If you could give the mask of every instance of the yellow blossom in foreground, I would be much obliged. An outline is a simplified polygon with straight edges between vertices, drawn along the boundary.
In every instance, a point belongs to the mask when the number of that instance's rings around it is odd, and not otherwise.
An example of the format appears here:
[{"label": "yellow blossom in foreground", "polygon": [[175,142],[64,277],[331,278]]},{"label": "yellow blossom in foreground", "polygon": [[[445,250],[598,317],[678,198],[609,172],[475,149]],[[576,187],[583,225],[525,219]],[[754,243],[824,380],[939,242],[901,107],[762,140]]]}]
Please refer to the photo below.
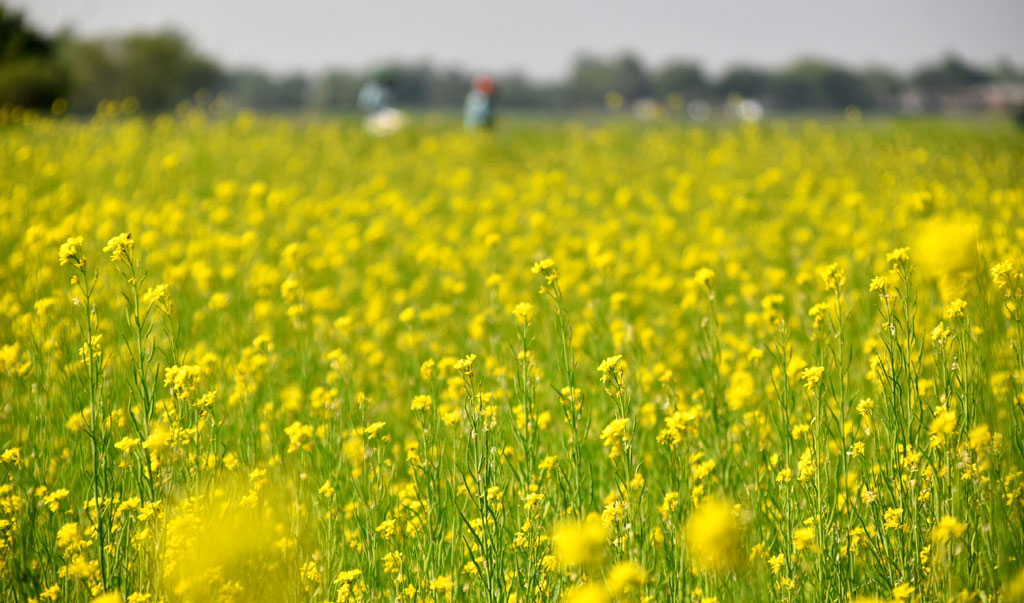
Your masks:
[{"label": "yellow blossom in foreground", "polygon": [[837,291],[845,285],[846,281],[846,276],[844,271],[835,262],[819,269],[819,275],[823,282],[827,290],[833,291]]},{"label": "yellow blossom in foreground", "polygon": [[114,447],[127,455],[139,446],[140,442],[139,438],[128,436],[126,436],[115,442]]},{"label": "yellow blossom in foreground", "polygon": [[901,247],[893,250],[886,255],[886,262],[893,264],[899,264],[909,262],[909,255],[910,247]]},{"label": "yellow blossom in foreground", "polygon": [[77,237],[70,237],[60,246],[58,255],[60,265],[73,264],[80,267],[84,266],[84,258],[80,257],[82,248],[84,241],[83,237],[79,236]]},{"label": "yellow blossom in foreground", "polygon": [[618,418],[610,422],[602,431],[600,435],[603,444],[609,451],[609,458],[613,459],[618,457],[623,452],[623,448],[629,440],[629,433],[627,430],[629,423],[629,418]]},{"label": "yellow blossom in foreground", "polygon": [[793,534],[793,550],[800,551],[807,549],[813,549],[815,546],[815,530],[814,526],[805,526],[800,528],[794,529]]},{"label": "yellow blossom in foreground", "polygon": [[603,557],[607,532],[599,517],[591,514],[585,521],[568,521],[558,524],[552,532],[551,539],[554,554],[560,565],[564,568],[598,564]]},{"label": "yellow blossom in foreground", "polygon": [[936,526],[932,529],[932,539],[937,542],[941,542],[958,538],[966,531],[967,526],[952,516],[944,515],[940,520]]},{"label": "yellow blossom in foreground", "polygon": [[895,586],[892,590],[892,596],[895,601],[903,601],[909,598],[915,590],[915,588],[907,583],[902,583]]},{"label": "yellow blossom in foreground", "polygon": [[637,564],[631,561],[623,561],[614,565],[608,573],[605,583],[608,590],[614,597],[622,597],[628,594],[636,591],[645,583],[647,576],[647,572]]},{"label": "yellow blossom in foreground", "polygon": [[884,527],[891,529],[896,529],[901,527],[901,521],[903,514],[903,508],[890,508],[885,510],[884,515]]},{"label": "yellow blossom in foreground", "polygon": [[586,584],[570,590],[566,598],[567,603],[611,603],[612,597],[608,589],[604,585]]},{"label": "yellow blossom in foreground", "polygon": [[981,424],[969,430],[968,439],[969,445],[973,450],[980,451],[990,444],[992,440],[992,434],[987,424]]},{"label": "yellow blossom in foreground", "polygon": [[685,531],[686,544],[693,567],[699,571],[723,572],[734,570],[742,564],[745,558],[743,552],[743,530],[736,507],[723,500],[713,499],[698,506],[687,520]]},{"label": "yellow blossom in foreground", "polygon": [[14,447],[5,450],[0,456],[0,463],[1,463],[17,467],[21,465],[21,449],[18,447]]},{"label": "yellow blossom in foreground", "polygon": [[1009,580],[1003,588],[1003,593],[1009,603],[1024,603],[1024,567],[1022,567],[1013,578]]},{"label": "yellow blossom in foreground", "polygon": [[122,233],[109,239],[103,250],[106,253],[110,253],[112,261],[124,260],[128,259],[135,242],[130,233]]},{"label": "yellow blossom in foreground", "polygon": [[432,579],[429,584],[429,588],[431,591],[450,592],[454,586],[454,583],[452,579],[449,575],[443,575]]},{"label": "yellow blossom in foreground", "polygon": [[707,267],[703,267],[696,271],[694,278],[695,281],[705,287],[711,288],[714,282],[715,276],[714,271]]},{"label": "yellow blossom in foreground", "polygon": [[624,377],[626,366],[621,355],[614,355],[603,360],[598,367],[598,371],[601,375],[601,381],[604,385],[607,393],[612,396],[619,396],[623,393],[625,388]]},{"label": "yellow blossom in foreground", "polygon": [[143,443],[143,448],[153,453],[158,453],[163,450],[171,443],[172,435],[168,429],[162,425],[158,424],[152,430],[148,438]]},{"label": "yellow blossom in foreground", "polygon": [[289,439],[288,453],[292,453],[300,449],[308,451],[312,449],[312,439],[314,432],[313,426],[303,424],[299,421],[295,421],[284,430]]},{"label": "yellow blossom in foreground", "polygon": [[410,405],[410,408],[415,411],[422,410],[430,410],[432,406],[432,398],[428,395],[416,395],[413,399]]},{"label": "yellow blossom in foreground", "polygon": [[957,423],[957,416],[954,410],[938,409],[934,418],[929,425],[929,433],[932,437],[932,446],[939,446],[952,434],[956,427]]},{"label": "yellow blossom in foreground", "polygon": [[512,312],[517,321],[521,324],[525,324],[531,321],[535,312],[533,305],[527,302],[517,303]]},{"label": "yellow blossom in foreground", "polygon": [[800,375],[801,379],[804,383],[804,389],[810,393],[813,393],[815,388],[820,381],[825,367],[817,366],[815,367],[809,367],[803,370]]}]

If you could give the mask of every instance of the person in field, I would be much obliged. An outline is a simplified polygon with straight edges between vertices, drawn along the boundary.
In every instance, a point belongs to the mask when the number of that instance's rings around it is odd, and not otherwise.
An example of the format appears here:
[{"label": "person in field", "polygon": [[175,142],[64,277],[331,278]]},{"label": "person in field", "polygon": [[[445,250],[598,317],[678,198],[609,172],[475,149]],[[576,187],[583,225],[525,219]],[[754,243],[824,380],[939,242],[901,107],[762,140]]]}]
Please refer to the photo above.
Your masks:
[{"label": "person in field", "polygon": [[380,69],[375,72],[369,81],[363,84],[358,93],[356,103],[359,110],[366,116],[392,106],[394,97],[395,73],[389,69]]},{"label": "person in field", "polygon": [[489,129],[493,128],[495,116],[496,86],[494,81],[491,77],[482,76],[475,80],[464,101],[464,123],[467,129]]},{"label": "person in field", "polygon": [[384,136],[392,134],[403,128],[407,121],[407,115],[394,107],[394,89],[396,81],[396,74],[391,69],[383,69],[376,72],[373,77],[360,88],[356,101],[357,108],[363,115],[363,123],[367,131],[376,136]]}]

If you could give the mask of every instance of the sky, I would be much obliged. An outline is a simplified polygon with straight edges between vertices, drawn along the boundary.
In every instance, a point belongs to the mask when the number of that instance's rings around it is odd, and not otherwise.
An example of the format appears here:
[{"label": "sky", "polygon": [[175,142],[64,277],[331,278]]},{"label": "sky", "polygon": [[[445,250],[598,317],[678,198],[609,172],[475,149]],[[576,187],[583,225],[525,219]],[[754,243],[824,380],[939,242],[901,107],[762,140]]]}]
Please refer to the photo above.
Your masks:
[{"label": "sky", "polygon": [[824,57],[852,65],[882,64],[905,71],[952,51],[971,61],[990,65],[1002,57],[1024,67],[1024,0],[705,0],[507,0],[500,2],[461,0],[41,0],[7,0],[9,4],[23,11],[34,25],[50,32],[68,28],[80,37],[170,27],[183,32],[201,50],[230,67],[257,66],[281,73],[296,70],[312,73],[331,67],[364,68],[390,60],[427,60],[438,66],[456,66],[501,73],[516,71],[547,80],[565,76],[580,51],[604,55],[630,50],[653,66],[678,57],[694,59],[714,73],[738,63],[774,67],[804,56]]}]

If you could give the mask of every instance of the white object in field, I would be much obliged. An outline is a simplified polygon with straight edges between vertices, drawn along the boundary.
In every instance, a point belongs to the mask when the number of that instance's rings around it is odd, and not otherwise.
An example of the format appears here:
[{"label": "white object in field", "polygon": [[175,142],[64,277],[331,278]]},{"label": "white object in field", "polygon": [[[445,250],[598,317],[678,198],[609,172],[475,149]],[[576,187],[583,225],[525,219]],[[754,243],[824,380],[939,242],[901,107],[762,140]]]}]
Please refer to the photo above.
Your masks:
[{"label": "white object in field", "polygon": [[686,110],[690,119],[697,122],[703,122],[708,120],[711,115],[711,107],[705,100],[697,99],[686,104]]},{"label": "white object in field", "polygon": [[408,121],[408,117],[405,112],[393,108],[387,107],[374,112],[368,115],[364,120],[364,126],[369,133],[376,136],[387,136],[395,133],[402,129]]},{"label": "white object in field", "polygon": [[632,108],[635,116],[638,120],[645,121],[653,121],[663,116],[664,110],[662,106],[654,99],[645,97],[637,100],[633,104]]},{"label": "white object in field", "polygon": [[763,106],[759,101],[752,99],[745,99],[736,104],[736,113],[740,120],[750,123],[760,121],[764,115],[764,110]]}]

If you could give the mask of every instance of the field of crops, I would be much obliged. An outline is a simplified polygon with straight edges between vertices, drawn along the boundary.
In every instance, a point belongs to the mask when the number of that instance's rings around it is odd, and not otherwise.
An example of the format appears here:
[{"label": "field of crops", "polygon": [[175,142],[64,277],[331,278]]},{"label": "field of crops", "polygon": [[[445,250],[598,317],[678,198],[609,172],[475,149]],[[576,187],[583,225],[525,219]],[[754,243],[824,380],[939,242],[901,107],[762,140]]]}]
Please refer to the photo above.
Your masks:
[{"label": "field of crops", "polygon": [[926,121],[790,121],[748,125],[509,123],[490,136],[426,119],[387,139],[369,138],[355,121],[209,115],[197,109],[152,119],[122,115],[112,106],[92,121],[2,114],[0,181],[0,600],[139,603],[417,601],[1022,601],[1024,593],[1024,138],[1007,124]]}]

